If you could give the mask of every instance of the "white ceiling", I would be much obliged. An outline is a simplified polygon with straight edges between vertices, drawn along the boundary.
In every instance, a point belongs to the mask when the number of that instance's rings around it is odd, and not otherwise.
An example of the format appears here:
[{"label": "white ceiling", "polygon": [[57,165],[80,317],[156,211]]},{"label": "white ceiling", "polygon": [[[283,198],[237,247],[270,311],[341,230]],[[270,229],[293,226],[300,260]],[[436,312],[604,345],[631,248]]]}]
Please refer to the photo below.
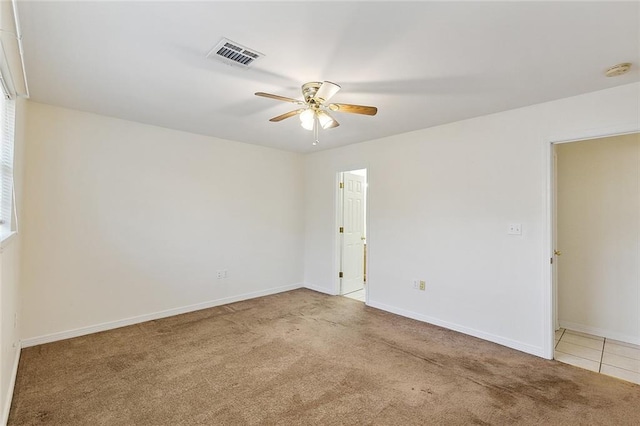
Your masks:
[{"label": "white ceiling", "polygon": [[[32,100],[160,126],[299,152],[308,152],[359,142],[638,81],[640,77],[640,3],[586,2],[521,2],[499,3],[477,2],[186,2],[49,2],[19,1],[27,74]],[[254,92],[263,91],[300,99],[302,82],[331,80],[343,88],[331,101],[377,106],[380,112],[374,117],[340,113],[333,114],[342,126],[321,132],[319,146],[312,147],[312,133],[302,129],[296,116],[275,124],[267,120],[297,106],[254,96]],[[248,70],[232,67],[204,56],[223,36],[267,55]],[[634,62],[634,72],[618,78],[604,78],[606,68],[620,62]]]}]

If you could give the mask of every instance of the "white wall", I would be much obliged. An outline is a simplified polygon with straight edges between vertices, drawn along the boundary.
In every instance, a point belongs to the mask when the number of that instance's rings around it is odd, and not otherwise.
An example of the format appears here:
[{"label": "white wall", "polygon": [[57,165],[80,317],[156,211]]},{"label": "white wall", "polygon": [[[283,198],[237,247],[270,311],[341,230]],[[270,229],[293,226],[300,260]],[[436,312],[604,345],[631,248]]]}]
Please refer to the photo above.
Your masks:
[{"label": "white wall", "polygon": [[[302,157],[298,154],[160,128],[52,106],[29,102],[25,181],[23,276],[23,337],[28,345],[112,327],[124,319],[133,318],[132,322],[301,286],[303,274],[303,254]],[[217,270],[228,269],[228,279],[217,280]]]},{"label": "white wall", "polygon": [[561,326],[576,330],[634,343],[640,343],[640,276],[639,272],[640,206],[639,178],[640,174],[640,133],[608,138],[558,145],[556,149],[557,154],[558,228],[558,247],[563,253],[558,259],[558,315]]},{"label": "white wall", "polygon": [[[305,159],[306,210],[305,285],[332,294],[335,290],[335,175],[337,171],[368,167],[368,288],[370,305],[451,328],[541,356],[550,356],[551,329],[549,301],[550,289],[548,206],[549,142],[585,133],[614,131],[621,127],[639,127],[640,84],[632,84],[589,94],[463,121],[309,155]],[[519,222],[523,228],[522,236],[507,235],[508,223]],[[427,289],[424,293],[412,288],[412,279],[426,279]]]},{"label": "white wall", "polygon": [[[20,348],[19,343],[21,318],[19,310],[20,290],[20,251],[22,234],[16,234],[4,242],[0,248],[0,388],[0,420],[0,424],[7,419],[10,405]],[[24,163],[25,100],[18,98],[16,102],[16,120],[14,150],[14,182],[17,205],[17,217],[22,218],[23,175]]]}]

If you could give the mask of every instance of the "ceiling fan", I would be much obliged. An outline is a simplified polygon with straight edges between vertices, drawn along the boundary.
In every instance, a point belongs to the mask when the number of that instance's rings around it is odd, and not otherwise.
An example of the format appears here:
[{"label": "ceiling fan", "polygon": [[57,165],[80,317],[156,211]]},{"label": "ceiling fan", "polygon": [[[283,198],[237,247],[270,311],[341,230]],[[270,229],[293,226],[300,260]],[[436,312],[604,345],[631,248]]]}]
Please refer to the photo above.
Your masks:
[{"label": "ceiling fan", "polygon": [[302,85],[302,92],[304,100],[300,100],[282,96],[257,91],[254,95],[297,104],[303,107],[280,115],[272,118],[268,121],[277,122],[294,116],[299,115],[302,127],[308,130],[314,131],[314,145],[318,145],[318,128],[329,129],[340,125],[328,112],[342,112],[360,114],[374,116],[377,112],[377,107],[348,104],[336,103],[328,103],[329,99],[335,95],[340,89],[340,85],[327,81],[323,82],[309,82]]}]

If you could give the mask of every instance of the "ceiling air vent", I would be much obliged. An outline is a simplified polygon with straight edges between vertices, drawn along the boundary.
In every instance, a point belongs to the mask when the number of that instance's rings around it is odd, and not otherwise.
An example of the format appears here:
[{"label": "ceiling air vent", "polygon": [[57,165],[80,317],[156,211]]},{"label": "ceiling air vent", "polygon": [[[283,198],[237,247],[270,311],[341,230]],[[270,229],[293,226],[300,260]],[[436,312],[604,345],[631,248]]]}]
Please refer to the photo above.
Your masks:
[{"label": "ceiling air vent", "polygon": [[265,55],[252,49],[245,47],[240,44],[230,40],[223,38],[207,55],[208,58],[215,58],[220,60],[227,64],[244,68],[249,68],[257,60]]}]

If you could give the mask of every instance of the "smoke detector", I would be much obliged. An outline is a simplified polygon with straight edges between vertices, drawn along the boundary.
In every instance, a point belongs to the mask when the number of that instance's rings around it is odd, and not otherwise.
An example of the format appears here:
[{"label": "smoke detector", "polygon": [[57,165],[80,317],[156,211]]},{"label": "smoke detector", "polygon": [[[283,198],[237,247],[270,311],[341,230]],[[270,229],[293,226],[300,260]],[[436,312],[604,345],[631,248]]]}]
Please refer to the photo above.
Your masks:
[{"label": "smoke detector", "polygon": [[225,38],[224,38],[207,54],[207,58],[215,58],[229,65],[242,67],[243,68],[248,68],[253,65],[254,62],[265,55],[257,51]]},{"label": "smoke detector", "polygon": [[608,77],[613,77],[622,75],[626,73],[630,70],[632,64],[630,63],[621,63],[616,65],[615,65],[606,70],[605,75]]}]

